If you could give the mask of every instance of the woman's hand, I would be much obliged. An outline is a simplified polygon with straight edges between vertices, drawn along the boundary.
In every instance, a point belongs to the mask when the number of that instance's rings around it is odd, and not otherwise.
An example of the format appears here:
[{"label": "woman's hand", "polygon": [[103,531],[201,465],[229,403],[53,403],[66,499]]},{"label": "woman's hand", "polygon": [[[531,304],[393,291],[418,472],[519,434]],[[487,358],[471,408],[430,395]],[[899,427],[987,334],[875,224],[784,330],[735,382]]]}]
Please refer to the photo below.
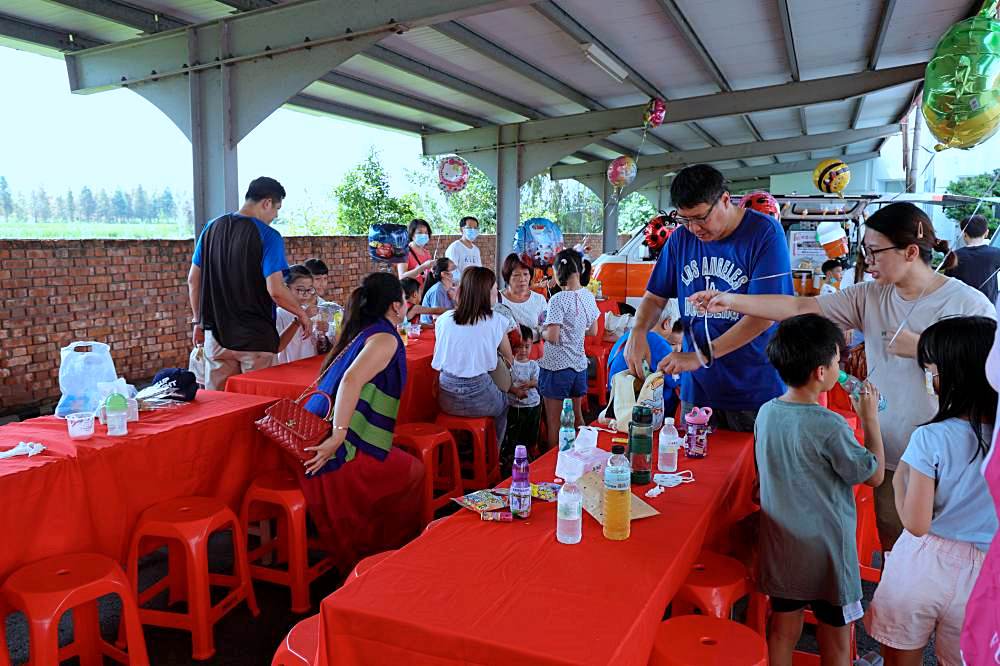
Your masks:
[{"label": "woman's hand", "polygon": [[889,352],[895,355],[906,358],[916,358],[919,339],[919,335],[909,330],[902,330],[896,337],[895,341],[887,348]]},{"label": "woman's hand", "polygon": [[688,299],[699,311],[703,311],[709,313],[719,313],[731,309],[732,299],[734,295],[730,293],[723,293],[716,290],[704,290],[691,295]]},{"label": "woman's hand", "polygon": [[345,440],[347,431],[343,430],[334,429],[329,437],[319,445],[314,447],[307,447],[303,450],[316,452],[313,458],[303,463],[306,468],[306,475],[312,475],[320,469],[334,456]]},{"label": "woman's hand", "polygon": [[664,357],[658,365],[658,369],[665,375],[675,375],[700,369],[702,365],[695,352],[673,352]]},{"label": "woman's hand", "polygon": [[877,388],[872,383],[865,381],[861,393],[857,397],[851,396],[851,402],[862,423],[874,424],[878,424],[878,409],[880,394]]}]

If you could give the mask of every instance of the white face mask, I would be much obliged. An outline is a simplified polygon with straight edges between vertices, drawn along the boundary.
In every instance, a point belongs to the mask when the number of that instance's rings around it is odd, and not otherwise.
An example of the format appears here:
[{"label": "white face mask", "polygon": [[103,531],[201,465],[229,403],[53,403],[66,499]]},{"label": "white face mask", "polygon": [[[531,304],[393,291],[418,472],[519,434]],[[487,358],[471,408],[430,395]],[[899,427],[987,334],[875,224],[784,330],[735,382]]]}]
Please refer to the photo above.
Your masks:
[{"label": "white face mask", "polygon": [[658,486],[673,487],[686,483],[691,483],[695,481],[693,473],[689,470],[673,473],[667,473],[657,474],[653,476],[653,480]]},{"label": "white face mask", "polygon": [[451,272],[452,280],[456,283],[460,282],[461,276],[461,270],[457,269],[455,269],[455,270]]},{"label": "white face mask", "polygon": [[465,228],[463,232],[465,239],[471,242],[476,240],[479,234],[479,230],[475,228]]},{"label": "white face mask", "polygon": [[928,370],[924,370],[925,380],[925,389],[928,395],[934,396],[937,394],[934,387],[934,383],[935,375]]},{"label": "white face mask", "polygon": [[425,233],[416,233],[413,239],[416,244],[421,247],[425,246],[429,241],[429,235]]}]

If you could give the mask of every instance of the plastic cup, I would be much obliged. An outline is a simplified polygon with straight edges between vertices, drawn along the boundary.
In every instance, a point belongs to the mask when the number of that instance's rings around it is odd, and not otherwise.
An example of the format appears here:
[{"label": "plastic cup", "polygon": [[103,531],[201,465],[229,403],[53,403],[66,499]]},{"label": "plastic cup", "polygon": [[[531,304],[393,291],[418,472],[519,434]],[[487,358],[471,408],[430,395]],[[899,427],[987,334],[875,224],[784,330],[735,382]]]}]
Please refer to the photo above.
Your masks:
[{"label": "plastic cup", "polygon": [[71,440],[84,440],[93,437],[95,427],[94,422],[94,414],[90,412],[78,412],[66,415],[68,434]]},{"label": "plastic cup", "polygon": [[421,328],[420,324],[412,324],[409,326],[408,337],[415,338],[419,338],[421,333]]}]

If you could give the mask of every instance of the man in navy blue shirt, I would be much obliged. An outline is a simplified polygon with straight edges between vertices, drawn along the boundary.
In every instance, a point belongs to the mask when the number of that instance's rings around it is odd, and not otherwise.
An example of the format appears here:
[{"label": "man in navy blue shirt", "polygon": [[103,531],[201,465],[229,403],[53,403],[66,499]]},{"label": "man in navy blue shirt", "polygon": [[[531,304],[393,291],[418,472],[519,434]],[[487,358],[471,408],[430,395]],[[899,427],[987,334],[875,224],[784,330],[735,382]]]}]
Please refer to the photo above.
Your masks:
[{"label": "man in navy blue shirt", "polygon": [[251,181],[241,210],[218,217],[207,224],[197,241],[188,278],[189,296],[193,317],[193,343],[205,345],[206,369],[206,389],[224,391],[226,380],[233,375],[270,366],[278,347],[279,339],[275,324],[275,304],[294,314],[304,334],[312,333],[311,321],[283,281],[283,271],[288,270],[283,239],[270,225],[276,218],[285,196],[285,189],[273,178],[262,177]]},{"label": "man in navy blue shirt", "polygon": [[686,331],[683,351],[671,353],[658,364],[664,374],[681,374],[682,409],[687,413],[693,405],[713,407],[716,427],[751,433],[759,406],[785,392],[776,370],[768,362],[765,350],[774,328],[771,321],[729,312],[708,315],[706,335],[706,320],[686,298],[707,288],[749,294],[793,294],[787,241],[778,220],[736,205],[729,193],[722,173],[708,165],[694,165],[681,170],[671,183],[671,199],[677,209],[675,219],[680,228],[671,235],[655,266],[624,353],[631,371],[638,376],[644,360],[648,362],[651,354],[645,334],[658,322],[668,299],[677,297]]}]

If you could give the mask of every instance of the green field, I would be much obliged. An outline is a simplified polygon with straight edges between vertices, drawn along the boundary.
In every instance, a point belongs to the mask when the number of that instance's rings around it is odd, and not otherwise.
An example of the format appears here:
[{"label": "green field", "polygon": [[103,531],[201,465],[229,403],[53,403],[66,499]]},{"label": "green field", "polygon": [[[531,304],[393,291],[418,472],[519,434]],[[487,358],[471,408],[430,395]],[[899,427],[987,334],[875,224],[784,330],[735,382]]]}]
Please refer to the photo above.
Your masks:
[{"label": "green field", "polygon": [[174,222],[158,223],[111,223],[78,221],[74,222],[10,222],[6,223],[0,222],[0,238],[6,239],[193,239],[193,233],[186,224]]}]

